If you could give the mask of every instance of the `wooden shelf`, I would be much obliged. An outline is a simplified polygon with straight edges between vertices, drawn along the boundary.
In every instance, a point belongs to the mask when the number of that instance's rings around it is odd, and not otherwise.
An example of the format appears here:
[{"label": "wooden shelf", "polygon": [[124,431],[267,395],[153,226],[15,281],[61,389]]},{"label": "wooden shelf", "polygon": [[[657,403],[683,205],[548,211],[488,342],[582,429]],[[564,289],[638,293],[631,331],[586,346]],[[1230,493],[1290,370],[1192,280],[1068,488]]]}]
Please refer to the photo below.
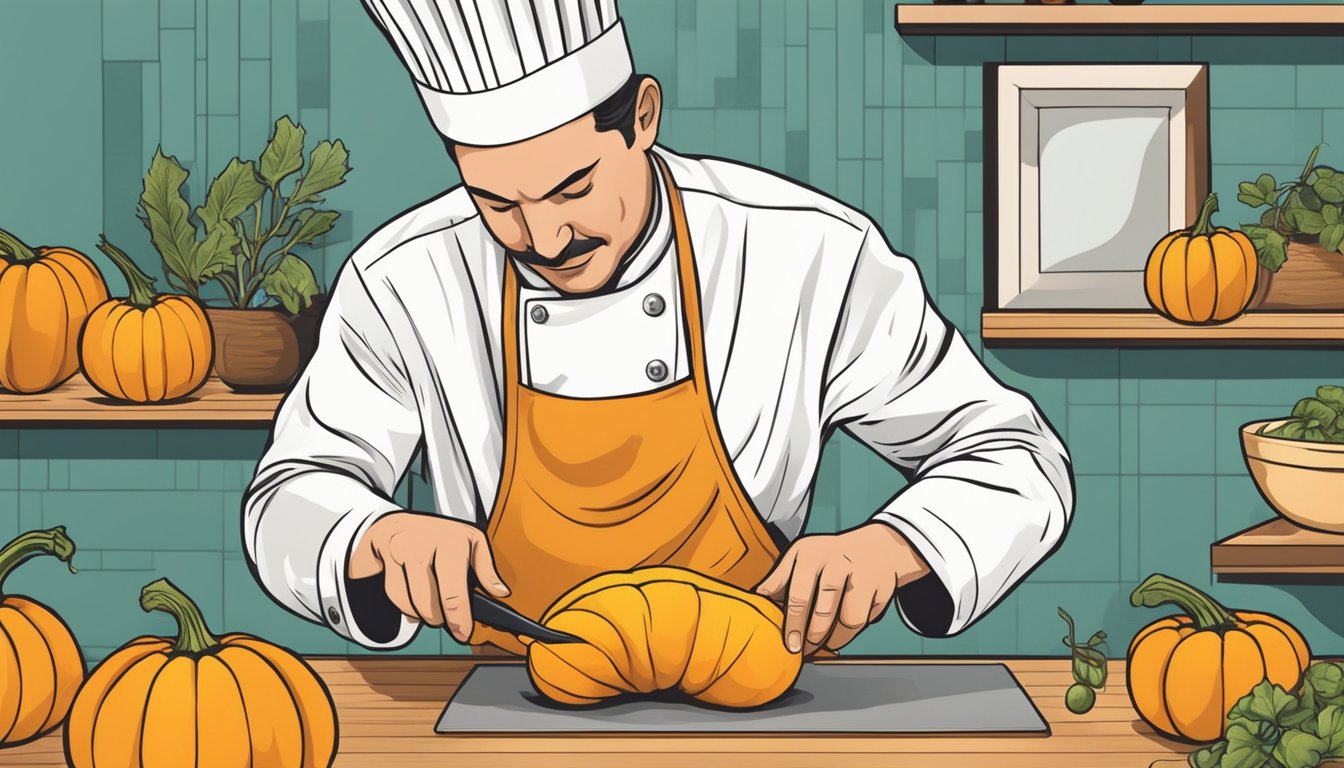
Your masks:
[{"label": "wooden shelf", "polygon": [[1211,556],[1213,573],[1223,575],[1266,575],[1271,576],[1344,575],[1344,534],[1325,533],[1302,528],[1285,519],[1277,518],[1241,532],[1212,545]]},{"label": "wooden shelf", "polygon": [[1168,320],[1153,312],[1046,312],[1001,310],[982,312],[982,337],[987,345],[1027,345],[1098,346],[1102,345],[1163,346],[1175,345],[1269,347],[1344,346],[1344,312],[1249,312],[1227,323],[1203,326],[1185,325]]},{"label": "wooden shelf", "polygon": [[97,391],[77,373],[69,382],[47,393],[28,395],[0,392],[0,427],[79,426],[109,426],[192,427],[201,426],[246,427],[269,427],[281,398],[281,394],[238,394],[212,375],[194,395],[176,402],[160,404],[137,404],[112,401]]},{"label": "wooden shelf", "polygon": [[1066,34],[1127,35],[1335,35],[1344,33],[1344,4],[1279,4],[1264,4],[1041,5],[1011,4],[937,5],[896,4],[895,25],[901,35],[1062,35]]}]

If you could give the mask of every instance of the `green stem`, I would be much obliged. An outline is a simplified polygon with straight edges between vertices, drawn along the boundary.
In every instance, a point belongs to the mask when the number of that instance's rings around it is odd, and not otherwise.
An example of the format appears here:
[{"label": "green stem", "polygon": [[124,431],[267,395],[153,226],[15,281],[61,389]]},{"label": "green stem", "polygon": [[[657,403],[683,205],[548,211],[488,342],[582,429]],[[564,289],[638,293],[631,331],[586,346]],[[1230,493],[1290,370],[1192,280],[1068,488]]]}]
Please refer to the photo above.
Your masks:
[{"label": "green stem", "polygon": [[1199,216],[1192,231],[1192,236],[1210,235],[1215,231],[1211,221],[1212,214],[1218,210],[1218,201],[1216,193],[1209,193],[1203,205]]},{"label": "green stem", "polygon": [[133,306],[143,309],[154,305],[153,278],[143,272],[125,252],[108,242],[105,235],[100,235],[100,241],[97,246],[99,250],[109,257],[119,269],[127,282],[129,290],[129,301]]},{"label": "green stem", "polygon": [[18,565],[35,556],[42,555],[52,555],[65,562],[72,573],[77,572],[71,562],[75,549],[74,543],[66,534],[63,525],[46,530],[30,531],[19,536],[0,549],[0,591],[8,576]]},{"label": "green stem", "polygon": [[24,262],[34,260],[37,256],[35,251],[13,235],[1,229],[0,230],[0,251],[6,252],[18,262]]},{"label": "green stem", "polygon": [[1236,624],[1236,620],[1228,610],[1208,595],[1185,583],[1162,574],[1153,574],[1135,589],[1130,599],[1132,606],[1153,608],[1163,604],[1174,604],[1193,620],[1198,630],[1218,630],[1230,628]]},{"label": "green stem", "polygon": [[160,610],[170,614],[176,621],[179,628],[178,639],[173,650],[179,652],[199,653],[220,644],[218,640],[210,631],[197,605],[184,593],[164,577],[144,586],[142,590],[139,603],[144,611]]},{"label": "green stem", "polygon": [[1300,180],[1301,182],[1305,182],[1310,173],[1313,168],[1321,146],[1319,143],[1313,150],[1304,167]]}]

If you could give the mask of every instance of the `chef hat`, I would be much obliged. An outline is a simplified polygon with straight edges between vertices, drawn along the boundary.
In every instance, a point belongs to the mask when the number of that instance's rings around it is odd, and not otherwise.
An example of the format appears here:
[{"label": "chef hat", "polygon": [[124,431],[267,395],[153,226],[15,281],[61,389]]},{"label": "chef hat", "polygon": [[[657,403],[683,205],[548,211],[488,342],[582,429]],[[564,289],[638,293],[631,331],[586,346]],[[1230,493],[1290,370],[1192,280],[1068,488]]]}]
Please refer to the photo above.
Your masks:
[{"label": "chef hat", "polygon": [[506,144],[537,136],[585,114],[617,91],[634,72],[628,44],[614,0],[363,0],[371,14],[402,59],[438,132],[456,143],[481,146]]}]

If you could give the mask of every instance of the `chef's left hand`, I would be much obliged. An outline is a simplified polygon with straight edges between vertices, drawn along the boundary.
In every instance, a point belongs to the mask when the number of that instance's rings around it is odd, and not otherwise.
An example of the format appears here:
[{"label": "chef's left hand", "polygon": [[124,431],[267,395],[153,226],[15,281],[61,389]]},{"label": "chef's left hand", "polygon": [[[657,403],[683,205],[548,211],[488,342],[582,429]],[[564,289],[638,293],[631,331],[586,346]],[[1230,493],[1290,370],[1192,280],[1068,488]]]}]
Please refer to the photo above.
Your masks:
[{"label": "chef's left hand", "polygon": [[841,533],[804,536],[795,541],[755,591],[785,606],[783,631],[786,645],[791,652],[809,655],[819,648],[838,650],[884,613],[898,587],[920,578],[930,572],[927,564],[901,534],[892,526],[879,522],[872,522]]}]

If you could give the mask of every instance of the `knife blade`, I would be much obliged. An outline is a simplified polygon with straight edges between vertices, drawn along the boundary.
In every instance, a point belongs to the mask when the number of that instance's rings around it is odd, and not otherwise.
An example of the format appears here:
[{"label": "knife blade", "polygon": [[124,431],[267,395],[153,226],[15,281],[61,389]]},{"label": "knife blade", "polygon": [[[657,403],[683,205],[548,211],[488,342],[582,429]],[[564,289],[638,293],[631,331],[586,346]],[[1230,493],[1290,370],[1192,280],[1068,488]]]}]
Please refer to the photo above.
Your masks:
[{"label": "knife blade", "polygon": [[560,643],[583,642],[580,637],[550,629],[516,611],[505,604],[474,590],[469,593],[469,602],[473,619],[491,627],[517,635],[524,635],[539,641],[549,643]]}]

